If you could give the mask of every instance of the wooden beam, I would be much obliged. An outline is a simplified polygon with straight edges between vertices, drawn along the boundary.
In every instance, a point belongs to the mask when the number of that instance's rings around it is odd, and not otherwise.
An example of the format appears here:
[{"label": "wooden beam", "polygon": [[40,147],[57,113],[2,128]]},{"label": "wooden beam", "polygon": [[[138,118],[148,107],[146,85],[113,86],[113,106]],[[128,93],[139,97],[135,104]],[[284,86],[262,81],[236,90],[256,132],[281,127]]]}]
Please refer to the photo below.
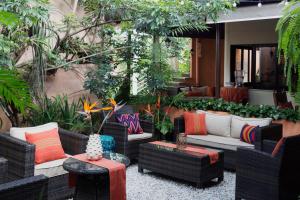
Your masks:
[{"label": "wooden beam", "polygon": [[220,24],[216,24],[216,37],[215,46],[216,50],[215,63],[215,94],[216,98],[218,98],[220,97],[221,75],[221,44]]}]

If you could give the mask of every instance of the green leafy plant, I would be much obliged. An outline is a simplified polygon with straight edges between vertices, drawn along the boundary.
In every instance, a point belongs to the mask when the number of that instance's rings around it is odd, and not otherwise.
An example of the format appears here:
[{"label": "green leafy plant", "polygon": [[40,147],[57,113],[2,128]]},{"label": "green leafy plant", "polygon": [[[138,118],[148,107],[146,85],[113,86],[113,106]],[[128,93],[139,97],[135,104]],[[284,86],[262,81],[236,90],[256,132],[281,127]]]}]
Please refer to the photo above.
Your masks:
[{"label": "green leafy plant", "polygon": [[300,38],[300,2],[296,0],[292,0],[284,9],[283,16],[279,20],[276,29],[279,33],[278,48],[279,57],[281,60],[281,56],[284,56],[285,64],[285,74],[287,78],[287,83],[290,91],[295,93],[295,99],[297,103],[300,103]]},{"label": "green leafy plant", "polygon": [[[180,109],[191,110],[208,110],[221,111],[228,112],[235,115],[244,117],[271,118],[275,120],[283,119],[292,121],[296,121],[300,120],[300,117],[298,112],[292,109],[280,109],[274,106],[264,105],[250,105],[248,104],[244,105],[231,102],[227,102],[221,99],[208,99],[192,100],[180,99],[173,104],[173,106]],[[173,97],[165,100],[168,102],[172,101]]]},{"label": "green leafy plant", "polygon": [[14,126],[19,125],[19,121],[18,116],[19,112],[23,113],[24,114],[26,108],[30,107],[32,103],[31,104],[31,99],[28,86],[27,84],[20,76],[17,72],[13,70],[9,70],[0,68],[0,106],[4,111],[4,112],[10,120],[11,122]]},{"label": "green leafy plant", "polygon": [[156,129],[160,131],[163,135],[165,135],[172,132],[174,125],[170,118],[169,113],[170,110],[173,105],[179,101],[185,96],[183,95],[185,94],[181,93],[175,96],[174,96],[170,102],[165,101],[165,103],[168,103],[167,107],[161,106],[163,105],[161,102],[161,96],[158,96],[157,99],[156,104],[153,106],[152,107],[155,107],[156,108],[152,111],[151,107],[150,103],[144,111],[146,112],[146,116],[151,117],[155,125]]},{"label": "green leafy plant", "polygon": [[75,131],[83,133],[88,133],[89,128],[89,124],[84,120],[84,117],[80,116],[78,113],[79,110],[82,110],[82,103],[80,99],[76,102],[69,102],[67,96],[57,96],[51,99],[45,96],[41,100],[36,106],[31,109],[28,117],[28,121],[33,125],[39,125],[44,124],[50,122],[57,122],[59,125],[59,127],[69,130]]}]

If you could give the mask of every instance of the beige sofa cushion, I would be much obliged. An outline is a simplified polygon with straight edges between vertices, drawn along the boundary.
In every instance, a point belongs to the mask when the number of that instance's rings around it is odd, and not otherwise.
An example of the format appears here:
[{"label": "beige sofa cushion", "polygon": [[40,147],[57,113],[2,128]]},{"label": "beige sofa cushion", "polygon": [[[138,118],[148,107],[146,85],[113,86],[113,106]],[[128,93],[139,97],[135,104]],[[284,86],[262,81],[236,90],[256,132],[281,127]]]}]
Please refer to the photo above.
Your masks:
[{"label": "beige sofa cushion", "polygon": [[145,132],[141,134],[132,134],[128,135],[128,141],[140,140],[147,139],[151,138],[152,136],[152,134],[150,133],[145,133]]},{"label": "beige sofa cushion", "polygon": [[206,118],[205,116],[206,126],[207,130],[209,134],[217,135],[219,136],[230,137],[231,121],[232,116],[230,115],[215,114],[215,113],[206,112]]},{"label": "beige sofa cushion", "polygon": [[52,130],[50,129],[58,128],[58,124],[55,122],[51,122],[43,125],[32,127],[23,127],[25,128],[12,127],[10,130],[10,136],[17,138],[21,140],[26,141],[25,132],[28,132],[33,134],[35,133],[39,133],[45,131]]},{"label": "beige sofa cushion", "polygon": [[[35,165],[34,174],[35,176],[43,174],[48,177],[52,177],[62,175],[67,173],[69,173],[62,168],[63,162],[68,158],[64,158],[62,159],[46,162],[41,164]],[[68,157],[70,157],[70,155],[65,155]]]},{"label": "beige sofa cushion", "polygon": [[243,142],[238,139],[229,137],[226,137],[214,135],[207,134],[209,135],[188,135],[187,138],[187,142],[193,144],[206,146],[214,148],[217,148],[231,150],[236,151],[237,149],[237,147],[242,147],[253,148],[254,150],[254,145]]},{"label": "beige sofa cushion", "polygon": [[238,139],[240,138],[240,134],[243,127],[246,124],[253,126],[257,126],[261,127],[263,126],[267,126],[271,123],[272,119],[270,118],[245,118],[237,116],[232,116],[231,125],[231,137]]}]

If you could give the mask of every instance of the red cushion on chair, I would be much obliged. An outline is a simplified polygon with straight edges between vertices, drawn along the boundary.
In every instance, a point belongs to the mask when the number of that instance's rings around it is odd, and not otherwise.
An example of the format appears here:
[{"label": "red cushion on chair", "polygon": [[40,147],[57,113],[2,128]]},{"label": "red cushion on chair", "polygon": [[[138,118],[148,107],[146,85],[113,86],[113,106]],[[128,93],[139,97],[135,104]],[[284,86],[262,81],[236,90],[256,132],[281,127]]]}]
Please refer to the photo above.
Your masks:
[{"label": "red cushion on chair", "polygon": [[50,130],[32,134],[30,133],[25,132],[26,140],[26,141],[32,144],[35,144],[35,162],[36,164],[40,164],[46,162],[59,159],[66,158],[66,156],[62,147],[60,139],[57,128],[55,128]]},{"label": "red cushion on chair", "polygon": [[285,142],[285,139],[287,138],[282,137],[277,143],[272,153],[272,157],[276,157],[278,154],[280,150]]},{"label": "red cushion on chair", "polygon": [[205,120],[205,113],[200,113],[184,112],[185,129],[185,134],[188,135],[207,135],[207,132]]}]

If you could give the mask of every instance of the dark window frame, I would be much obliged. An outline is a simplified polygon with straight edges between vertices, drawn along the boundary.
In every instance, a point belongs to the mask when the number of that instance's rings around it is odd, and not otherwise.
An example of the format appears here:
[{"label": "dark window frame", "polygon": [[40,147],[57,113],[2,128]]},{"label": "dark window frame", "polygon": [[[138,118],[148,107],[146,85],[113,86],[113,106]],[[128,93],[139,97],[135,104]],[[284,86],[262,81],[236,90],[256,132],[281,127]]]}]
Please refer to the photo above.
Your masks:
[{"label": "dark window frame", "polygon": [[[250,72],[248,68],[248,77],[251,70],[251,81],[250,81],[246,84],[248,85],[255,89],[276,90],[278,90],[286,88],[286,86],[280,85],[279,84],[279,77],[278,70],[280,66],[277,61],[277,55],[275,55],[276,62],[275,75],[275,85],[271,86],[266,86],[262,83],[256,83],[255,77],[256,57],[256,49],[262,47],[275,47],[277,52],[278,43],[269,43],[265,44],[247,44],[231,45],[230,48],[230,80],[231,82],[235,82],[235,78],[234,73],[236,65],[236,50],[239,49],[243,49],[252,50],[252,56],[251,54],[252,59],[251,64],[251,68]],[[242,55],[241,56],[241,68],[243,71],[243,59],[244,59]],[[243,50],[242,53],[243,55]],[[249,55],[248,58],[249,60]]]}]

